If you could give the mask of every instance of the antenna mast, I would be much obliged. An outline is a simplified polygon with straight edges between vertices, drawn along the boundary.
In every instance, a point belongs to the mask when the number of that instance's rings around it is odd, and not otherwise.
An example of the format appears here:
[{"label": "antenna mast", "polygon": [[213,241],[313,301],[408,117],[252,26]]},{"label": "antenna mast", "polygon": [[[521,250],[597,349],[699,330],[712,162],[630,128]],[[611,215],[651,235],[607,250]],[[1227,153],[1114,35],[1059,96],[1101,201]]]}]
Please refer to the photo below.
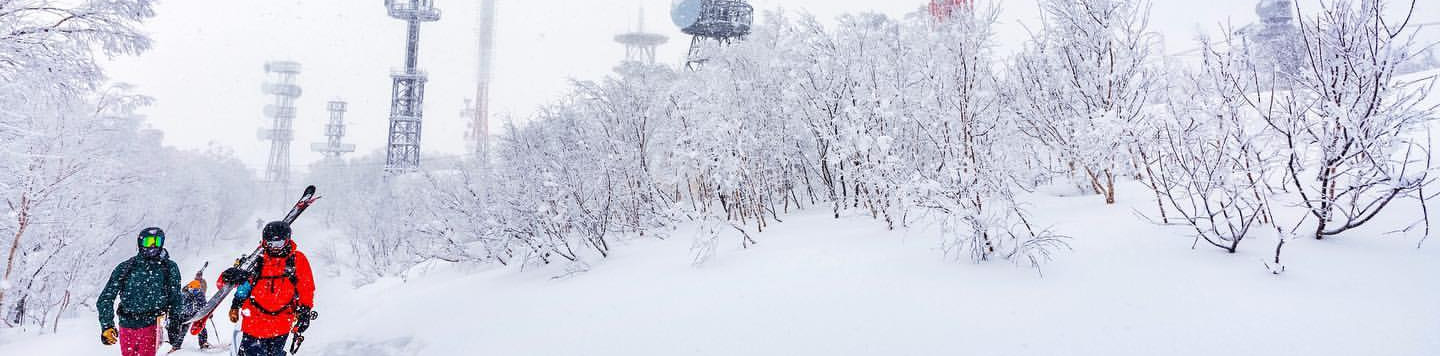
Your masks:
[{"label": "antenna mast", "polygon": [[392,72],[392,103],[389,118],[390,123],[387,150],[386,172],[393,174],[416,170],[420,167],[421,138],[423,115],[424,87],[428,76],[418,68],[419,37],[420,23],[440,20],[440,10],[433,7],[433,0],[385,0],[389,16],[408,22],[405,67],[399,71]]},{"label": "antenna mast", "polygon": [[269,140],[271,144],[265,176],[266,181],[279,184],[282,188],[288,184],[290,175],[290,145],[294,137],[292,127],[293,120],[296,116],[295,99],[301,96],[302,90],[296,83],[296,78],[302,69],[299,63],[288,61],[272,61],[266,63],[265,69],[271,80],[263,85],[263,92],[274,96],[274,103],[267,105],[264,110],[265,116],[271,119],[272,124],[269,129],[261,128],[257,135],[260,140]]},{"label": "antenna mast", "polygon": [[347,111],[348,102],[336,100],[337,101],[330,101],[327,105],[330,116],[329,121],[325,127],[325,135],[328,141],[324,143],[312,143],[311,148],[312,151],[322,153],[330,163],[338,163],[344,154],[354,152],[355,148],[355,144],[347,144],[343,143],[343,139],[346,133],[346,125],[344,121],[344,115]]},{"label": "antenna mast", "polygon": [[633,31],[615,36],[615,41],[626,46],[626,58],[617,70],[623,74],[633,69],[641,69],[647,67],[652,67],[656,65],[656,48],[668,41],[668,37],[660,34],[645,32],[644,11],[643,7],[639,11],[637,28]]},{"label": "antenna mast", "polygon": [[484,161],[488,156],[488,152],[490,132],[489,121],[490,107],[489,88],[492,75],[492,67],[494,51],[493,40],[494,36],[496,15],[495,0],[479,0],[477,33],[478,41],[477,85],[474,98],[467,101],[465,110],[461,115],[470,119],[469,130],[466,134],[467,141],[471,146],[471,152],[477,159]]}]

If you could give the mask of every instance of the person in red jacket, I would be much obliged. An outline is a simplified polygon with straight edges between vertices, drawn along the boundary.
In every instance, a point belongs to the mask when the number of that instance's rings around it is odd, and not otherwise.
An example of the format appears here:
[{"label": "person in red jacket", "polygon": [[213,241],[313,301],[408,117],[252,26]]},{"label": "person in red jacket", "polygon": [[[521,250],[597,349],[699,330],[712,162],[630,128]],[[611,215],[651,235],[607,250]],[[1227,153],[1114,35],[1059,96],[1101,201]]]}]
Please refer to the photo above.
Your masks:
[{"label": "person in red jacket", "polygon": [[240,284],[229,312],[231,322],[238,322],[243,314],[244,320],[241,329],[244,335],[240,343],[240,356],[285,356],[285,342],[290,333],[301,334],[308,329],[312,315],[315,285],[308,260],[291,239],[291,230],[289,224],[282,222],[270,222],[262,231],[262,247],[264,251],[253,273],[235,268],[226,271],[222,277],[227,284]]}]

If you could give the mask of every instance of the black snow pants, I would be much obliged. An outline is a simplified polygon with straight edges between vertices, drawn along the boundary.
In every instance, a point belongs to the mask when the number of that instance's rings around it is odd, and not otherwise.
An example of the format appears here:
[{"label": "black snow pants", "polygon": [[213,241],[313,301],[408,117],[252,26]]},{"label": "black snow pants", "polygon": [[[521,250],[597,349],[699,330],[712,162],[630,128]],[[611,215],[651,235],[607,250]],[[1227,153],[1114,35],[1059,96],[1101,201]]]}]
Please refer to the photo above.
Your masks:
[{"label": "black snow pants", "polygon": [[[183,344],[183,340],[185,339],[190,329],[190,325],[186,325],[183,328],[167,330],[167,339],[170,343],[172,345],[178,346]],[[198,338],[200,345],[204,345],[208,344],[208,327],[202,327],[202,329],[198,335]]]},{"label": "black snow pants", "polygon": [[286,356],[285,343],[289,334],[276,337],[263,339],[255,338],[249,335],[244,335],[241,342],[239,356]]}]

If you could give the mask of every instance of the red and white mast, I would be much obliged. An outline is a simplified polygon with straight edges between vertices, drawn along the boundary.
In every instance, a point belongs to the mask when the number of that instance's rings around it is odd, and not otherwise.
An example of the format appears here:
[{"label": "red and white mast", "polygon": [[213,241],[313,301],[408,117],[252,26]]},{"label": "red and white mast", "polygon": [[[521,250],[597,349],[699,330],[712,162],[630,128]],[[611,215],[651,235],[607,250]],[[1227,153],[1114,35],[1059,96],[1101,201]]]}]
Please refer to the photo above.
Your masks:
[{"label": "red and white mast", "polygon": [[956,10],[968,10],[973,9],[973,0],[931,0],[929,6],[930,13],[938,20],[944,20],[952,16]]},{"label": "red and white mast", "polygon": [[489,117],[490,113],[490,105],[489,90],[492,74],[495,22],[496,15],[495,0],[480,0],[478,8],[478,21],[477,32],[478,44],[477,83],[475,95],[470,101],[464,114],[468,114],[470,119],[469,130],[466,135],[467,140],[471,147],[471,152],[477,159],[484,160],[488,154],[490,131]]}]

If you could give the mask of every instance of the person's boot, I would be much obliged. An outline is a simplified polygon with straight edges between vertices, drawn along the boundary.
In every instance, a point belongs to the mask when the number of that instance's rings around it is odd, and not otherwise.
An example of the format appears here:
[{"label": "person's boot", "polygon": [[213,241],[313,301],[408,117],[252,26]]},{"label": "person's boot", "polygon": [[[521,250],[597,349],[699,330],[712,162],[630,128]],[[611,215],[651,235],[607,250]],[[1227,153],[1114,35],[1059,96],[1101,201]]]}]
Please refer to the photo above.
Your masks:
[{"label": "person's boot", "polygon": [[207,342],[201,342],[199,346],[199,348],[203,350],[207,350],[211,348],[212,346]]},{"label": "person's boot", "polygon": [[177,346],[172,346],[172,349],[166,354],[170,353],[174,353],[180,350],[181,350],[181,346]]}]

